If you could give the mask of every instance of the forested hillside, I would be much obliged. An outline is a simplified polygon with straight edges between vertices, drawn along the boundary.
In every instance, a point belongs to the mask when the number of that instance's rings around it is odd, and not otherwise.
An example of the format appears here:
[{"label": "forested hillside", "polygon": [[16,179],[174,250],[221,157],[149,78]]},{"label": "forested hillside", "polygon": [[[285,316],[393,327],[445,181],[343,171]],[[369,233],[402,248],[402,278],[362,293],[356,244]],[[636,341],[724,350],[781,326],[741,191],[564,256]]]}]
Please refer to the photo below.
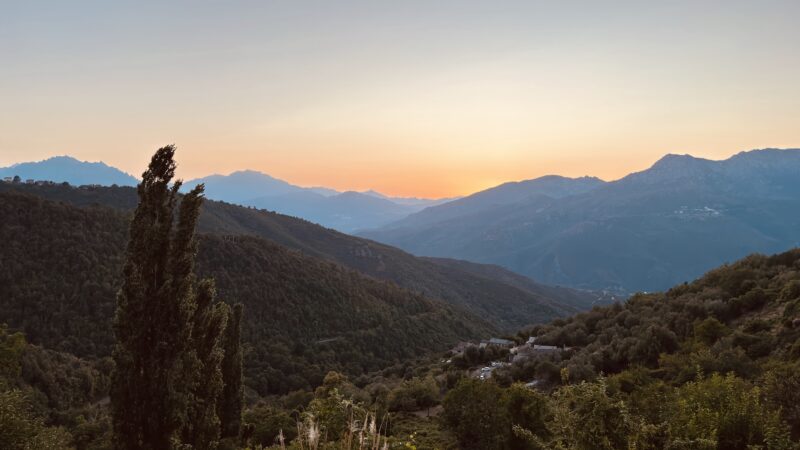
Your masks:
[{"label": "forested hillside", "polygon": [[[398,287],[393,283],[374,280],[332,262],[317,259],[252,236],[201,235],[198,265],[199,273],[216,278],[220,299],[243,303],[246,311],[243,322],[247,383],[262,394],[286,392],[295,389],[307,389],[319,384],[327,370],[337,369],[354,375],[376,370],[450,346],[459,340],[487,336],[494,327],[469,313]],[[78,207],[17,193],[0,193],[0,215],[4,223],[0,235],[0,322],[23,331],[31,343],[89,358],[109,356],[113,340],[111,326],[116,292],[119,287],[129,217],[127,212],[99,206]]]},{"label": "forested hillside", "polygon": [[[552,345],[561,349],[508,355],[507,351],[468,352],[471,356],[454,357],[449,364],[438,358],[408,364],[418,355],[446,347],[437,344],[480,335],[491,330],[469,314],[295,250],[289,250],[255,236],[203,234],[199,242],[198,273],[215,277],[221,299],[243,301],[247,384],[264,394],[302,389],[273,401],[252,404],[244,419],[255,428],[249,442],[271,445],[281,429],[293,429],[305,410],[319,418],[318,426],[334,441],[344,435],[342,417],[371,410],[387,415],[387,441],[420,449],[447,448],[484,449],[593,448],[786,450],[796,448],[800,433],[800,376],[800,249],[773,256],[754,255],[661,293],[639,294],[623,304],[602,307],[524,330],[515,337],[518,345],[535,336],[537,345]],[[4,352],[22,362],[17,376],[4,375],[13,381],[6,406],[16,412],[32,399],[39,409],[26,409],[27,440],[66,440],[77,443],[103,441],[108,429],[101,401],[108,382],[109,360],[102,358],[111,342],[109,326],[128,213],[100,206],[77,207],[18,193],[0,193],[0,212],[3,216],[0,291],[0,320],[25,330],[29,340],[61,352],[19,344],[20,338],[3,332]],[[339,374],[323,375],[330,367],[353,375],[390,365],[403,360],[407,364],[351,382]],[[502,362],[486,380],[476,378],[473,371],[493,360]],[[481,274],[487,268],[454,263]],[[63,351],[87,356],[81,360]],[[286,439],[304,439],[291,432]],[[54,425],[66,425],[70,435]]]},{"label": "forested hillside", "polygon": [[[486,270],[479,276],[445,260],[441,261],[418,258],[396,248],[337,232],[301,219],[220,202],[206,201],[203,206],[198,227],[200,232],[227,235],[247,235],[265,238],[308,255],[330,260],[376,278],[391,281],[427,297],[439,299],[467,309],[509,333],[529,324],[544,322],[564,314],[564,309],[556,305],[566,303],[579,309],[587,309],[602,299],[597,293],[567,289],[554,289],[529,280],[526,284],[534,288],[523,288],[507,281],[507,277],[492,270]],[[135,189],[122,187],[90,187],[78,188],[60,185],[15,185],[0,183],[0,191],[19,191],[80,206],[98,204],[129,211],[136,206]]]},{"label": "forested hillside", "polygon": [[[714,270],[692,283],[679,285],[663,293],[638,294],[624,304],[602,307],[520,333],[519,343],[535,336],[535,345],[555,345],[561,350],[517,351],[512,363],[493,372],[491,381],[464,380],[444,398],[444,427],[454,433],[462,448],[687,449],[797,449],[800,436],[800,270],[800,249],[772,256],[754,255]],[[527,389],[513,382],[526,382],[536,390]]]},{"label": "forested hillside", "polygon": [[22,333],[9,332],[6,326],[0,324],[0,447],[4,449],[91,449],[110,448],[109,446],[97,446],[97,442],[107,439],[110,426],[104,411],[105,403],[102,399],[107,398],[113,364],[110,357],[90,362],[65,353],[48,350],[28,343]]},{"label": "forested hillside", "polygon": [[[558,286],[548,285],[537,283],[526,277],[497,265],[489,264],[480,264],[462,260],[446,258],[420,257],[436,264],[469,273],[475,276],[496,280],[545,299],[559,299],[548,303],[553,307],[561,309],[568,315],[585,310],[592,306],[598,306],[610,304],[624,299],[616,296],[612,293],[599,291],[587,291]],[[593,299],[591,303],[586,303],[588,299]]]}]

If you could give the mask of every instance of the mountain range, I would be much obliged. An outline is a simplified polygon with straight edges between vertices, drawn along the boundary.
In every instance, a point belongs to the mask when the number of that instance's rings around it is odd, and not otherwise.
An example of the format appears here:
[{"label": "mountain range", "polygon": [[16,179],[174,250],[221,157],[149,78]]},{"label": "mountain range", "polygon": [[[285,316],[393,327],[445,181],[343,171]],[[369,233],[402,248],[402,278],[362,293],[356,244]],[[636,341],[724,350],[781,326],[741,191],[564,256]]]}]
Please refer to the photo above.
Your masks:
[{"label": "mountain range", "polygon": [[[376,228],[403,218],[426,207],[443,203],[452,199],[430,199],[407,197],[390,197],[373,190],[361,192],[350,191],[342,192],[324,187],[301,187],[253,170],[244,170],[225,175],[212,175],[187,181],[184,190],[188,190],[201,183],[205,184],[207,197],[211,199],[269,210],[309,220],[327,227],[346,232],[353,232],[360,229]],[[0,178],[19,176],[24,181],[30,179],[69,183],[76,186],[94,184],[103,185],[136,186],[138,179],[120,170],[99,162],[84,162],[68,156],[57,156],[42,161],[21,163],[0,169]]]},{"label": "mountain range", "polygon": [[57,156],[36,162],[25,162],[12,165],[8,167],[0,168],[0,179],[18,176],[24,181],[30,179],[51,181],[60,183],[67,182],[75,186],[95,184],[102,185],[137,186],[138,179],[116,168],[109,166],[102,162],[93,162],[81,161],[69,156]]},{"label": "mountain range", "polygon": [[[684,155],[666,155],[648,169],[608,182],[592,177],[570,178],[552,175],[524,181],[510,182],[462,198],[437,200],[389,197],[374,191],[342,192],[323,187],[300,187],[259,172],[241,171],[226,175],[214,175],[186,182],[187,188],[204,182],[209,199],[277,212],[398,247],[418,256],[455,259],[499,266],[540,282],[625,295],[637,291],[654,291],[694,279],[711,268],[753,252],[775,253],[800,243],[800,185],[800,150],[767,149],[743,152],[720,162]],[[75,184],[135,185],[135,178],[102,163],[82,163],[66,156],[40,162],[20,164],[0,170],[3,177],[18,174],[24,178],[62,180]]]},{"label": "mountain range", "polygon": [[608,183],[595,179],[550,177],[500,186],[442,205],[431,207],[396,222],[359,235],[400,247],[417,255],[454,258],[499,265],[545,283],[623,292],[660,290],[693,279],[712,268],[754,252],[771,253],[783,251],[800,244],[800,150],[765,149],[740,153],[726,160],[714,161],[683,155],[667,155],[648,169]]},{"label": "mountain range", "polygon": [[342,192],[322,187],[301,187],[256,171],[247,170],[234,172],[228,175],[213,175],[188,181],[184,184],[187,190],[201,183],[205,185],[207,198],[268,210],[305,219],[339,231],[352,232],[362,229],[375,228],[396,221],[422,209],[448,201],[448,199],[436,200],[387,196],[373,190],[362,192],[348,191]]}]

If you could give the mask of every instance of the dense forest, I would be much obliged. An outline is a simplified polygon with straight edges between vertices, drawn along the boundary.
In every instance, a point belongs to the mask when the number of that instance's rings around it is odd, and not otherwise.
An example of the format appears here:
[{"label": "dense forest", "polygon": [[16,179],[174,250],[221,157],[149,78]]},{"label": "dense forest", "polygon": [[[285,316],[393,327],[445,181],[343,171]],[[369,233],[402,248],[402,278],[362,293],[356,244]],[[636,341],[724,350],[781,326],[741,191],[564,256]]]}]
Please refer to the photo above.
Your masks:
[{"label": "dense forest", "polygon": [[432,425],[447,432],[450,439],[426,441],[432,447],[450,444],[461,448],[562,449],[798,449],[800,438],[800,249],[772,256],[755,255],[712,271],[692,283],[679,285],[663,293],[639,294],[623,304],[604,307],[529,329],[516,336],[519,344],[533,337],[537,345],[556,345],[561,351],[535,353],[526,358],[509,358],[514,361],[494,371],[489,381],[466,378],[453,382],[462,372],[455,364],[433,367],[451,387],[442,399],[444,412]]},{"label": "dense forest", "polygon": [[[398,447],[425,449],[664,449],[775,450],[800,449],[800,249],[772,256],[755,255],[712,271],[692,283],[679,285],[664,293],[638,294],[627,302],[604,307],[522,331],[515,338],[516,346],[510,350],[469,347],[461,354],[417,365],[404,374],[383,374],[353,383],[338,379],[340,397],[331,400],[324,383],[305,408],[297,408],[289,397],[267,406],[255,406],[274,428],[260,427],[266,445],[278,434],[279,417],[288,413],[302,421],[314,416],[321,427],[332,431],[331,448],[340,448],[347,435],[330,415],[319,414],[323,404],[343,414],[351,410],[347,398],[366,411],[388,412],[385,441]],[[526,358],[516,358],[531,337],[537,345],[557,347],[556,351],[533,352]],[[492,361],[498,366],[487,380],[475,375]],[[293,441],[307,444],[303,433]]]},{"label": "dense forest", "polygon": [[109,428],[106,409],[107,405],[103,400],[108,394],[113,363],[107,358],[91,363],[68,354],[47,350],[27,343],[21,332],[12,333],[4,326],[0,326],[0,441],[3,449],[33,449],[92,448],[91,443],[101,441],[107,437]]},{"label": "dense forest", "polygon": [[[468,313],[397,287],[392,283],[371,279],[334,263],[307,256],[255,237],[239,236],[200,235],[197,272],[215,278],[220,299],[243,303],[247,312],[243,321],[247,385],[263,395],[311,388],[319,384],[328,370],[339,370],[354,376],[413,359],[428,352],[445,349],[459,340],[488,336],[494,328]],[[111,328],[116,293],[119,288],[129,216],[125,212],[97,206],[79,208],[22,194],[0,193],[0,212],[5,224],[0,230],[0,267],[0,322],[23,331],[30,342],[85,358],[109,357],[113,340]]]},{"label": "dense forest", "polygon": [[[663,293],[639,294],[623,304],[604,307],[522,331],[515,338],[516,346],[510,350],[469,347],[461,354],[418,365],[403,377],[375,376],[363,384],[342,382],[340,390],[367,410],[389,411],[386,441],[399,447],[426,449],[657,449],[780,450],[800,448],[800,249],[772,256],[755,255],[712,271],[692,283],[679,285]],[[526,358],[514,357],[532,336],[536,345],[557,347],[556,351],[533,352]],[[498,367],[487,380],[475,375],[492,360]],[[281,402],[264,415],[277,418],[292,402]],[[338,430],[336,423],[324,417],[320,425],[323,429]],[[339,432],[329,445],[338,449],[347,432]],[[325,389],[316,392],[308,407],[318,407]],[[261,429],[270,438],[279,430]],[[305,443],[302,433],[294,440]],[[296,412],[301,421],[309,416]]]},{"label": "dense forest", "polygon": [[[487,266],[442,259],[419,258],[395,248],[331,230],[301,219],[261,210],[207,200],[202,208],[197,230],[206,234],[254,236],[267,239],[310,256],[328,260],[378,279],[390,281],[430,298],[439,299],[468,310],[506,332],[514,332],[526,325],[545,322],[557,317],[588,309],[594,304],[610,300],[596,293],[542,285],[509,272],[496,266]],[[130,212],[136,205],[135,189],[128,187],[105,187],[93,186],[73,187],[65,185],[16,185],[0,183],[0,192],[20,192],[79,206],[105,206]]]}]

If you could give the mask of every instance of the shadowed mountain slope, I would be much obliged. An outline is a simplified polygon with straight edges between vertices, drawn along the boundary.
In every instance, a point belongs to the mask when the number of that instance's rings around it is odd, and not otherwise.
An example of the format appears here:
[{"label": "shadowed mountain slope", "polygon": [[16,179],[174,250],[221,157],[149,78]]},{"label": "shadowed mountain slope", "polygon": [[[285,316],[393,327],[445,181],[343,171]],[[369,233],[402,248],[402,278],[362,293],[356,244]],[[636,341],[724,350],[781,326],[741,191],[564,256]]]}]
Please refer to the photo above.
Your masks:
[{"label": "shadowed mountain slope", "polygon": [[[684,155],[667,155],[649,169],[580,193],[559,198],[541,195],[436,221],[412,221],[412,216],[396,224],[361,234],[420,255],[457,258],[483,263],[497,264],[545,283],[593,289],[608,289],[626,292],[639,290],[654,291],[695,278],[711,268],[754,252],[775,253],[800,244],[800,150],[770,150],[742,152],[724,161],[711,161]],[[434,210],[448,206],[444,205],[423,211],[430,216]]]},{"label": "shadowed mountain slope", "polygon": [[[282,215],[214,201],[205,201],[197,229],[204,233],[254,236],[267,239],[310,256],[326,259],[379,279],[390,281],[427,297],[441,300],[463,308],[488,321],[500,329],[510,331],[525,325],[546,321],[564,314],[564,309],[552,306],[561,303],[560,296],[564,295],[573,306],[588,308],[599,298],[595,293],[568,290],[549,293],[545,290],[531,292],[486,275],[478,276],[459,268],[415,257],[396,248],[326,229],[310,222]],[[60,186],[20,186],[0,184],[0,191],[18,191],[81,206],[98,204],[129,211],[136,206],[135,189],[97,187],[78,189]]]},{"label": "shadowed mountain slope", "polygon": [[[243,333],[249,384],[263,395],[316,386],[328,370],[339,370],[358,375],[445,349],[459,340],[488,337],[496,328],[464,310],[398,287],[394,283],[376,280],[335,263],[308,256],[254,236],[199,235],[198,275],[214,277],[221,300],[244,304]],[[0,230],[0,267],[0,322],[24,331],[30,342],[84,357],[109,356],[113,342],[111,322],[114,313],[116,293],[120,285],[130,212],[100,206],[78,207],[17,193],[0,193],[0,215],[5,223]]]}]

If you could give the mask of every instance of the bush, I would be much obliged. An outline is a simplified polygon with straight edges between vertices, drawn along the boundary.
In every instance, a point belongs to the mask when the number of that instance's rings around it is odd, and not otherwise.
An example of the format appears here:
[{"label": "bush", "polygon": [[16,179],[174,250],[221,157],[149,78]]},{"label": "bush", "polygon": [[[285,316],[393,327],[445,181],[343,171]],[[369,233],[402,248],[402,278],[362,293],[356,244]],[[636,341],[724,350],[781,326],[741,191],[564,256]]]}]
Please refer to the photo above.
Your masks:
[{"label": "bush", "polygon": [[276,443],[279,433],[282,431],[287,441],[293,440],[296,436],[296,421],[285,412],[266,406],[261,406],[248,410],[243,415],[243,425],[251,430],[251,444],[260,445],[269,447]]},{"label": "bush", "polygon": [[389,393],[388,400],[388,409],[391,411],[414,411],[429,408],[437,404],[439,397],[439,388],[433,377],[429,376],[423,379],[417,378],[403,382]]},{"label": "bush", "polygon": [[467,450],[494,449],[503,448],[508,440],[510,427],[508,416],[502,407],[503,390],[494,383],[471,379],[463,379],[457,386],[446,395],[443,403],[444,409],[443,418],[458,440],[462,448]]},{"label": "bush", "polygon": [[725,376],[714,374],[710,378],[688,383],[678,390],[678,401],[673,404],[674,410],[670,424],[670,435],[678,442],[694,442],[698,444],[710,441],[716,443],[716,448],[734,450],[746,450],[754,446],[765,445],[768,437],[780,435],[782,431],[787,431],[785,426],[780,422],[777,411],[772,411],[762,403],[759,389],[751,387],[747,383],[731,374]]},{"label": "bush", "polygon": [[694,335],[697,341],[709,345],[713,345],[716,341],[730,333],[730,329],[724,324],[715,318],[709,317],[703,321],[694,323]]}]

